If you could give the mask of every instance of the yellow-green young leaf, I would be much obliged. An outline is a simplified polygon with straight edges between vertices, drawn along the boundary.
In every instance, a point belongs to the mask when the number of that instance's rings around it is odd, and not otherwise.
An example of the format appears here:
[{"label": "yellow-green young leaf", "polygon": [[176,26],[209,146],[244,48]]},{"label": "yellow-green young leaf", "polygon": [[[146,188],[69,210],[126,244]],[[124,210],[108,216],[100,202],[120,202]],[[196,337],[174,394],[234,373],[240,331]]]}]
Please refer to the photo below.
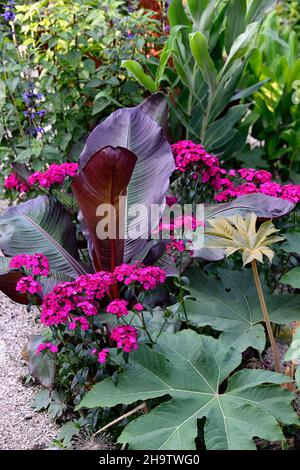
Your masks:
[{"label": "yellow-green young leaf", "polygon": [[154,93],[159,90],[154,80],[150,76],[146,74],[140,64],[133,60],[127,60],[122,63],[122,64],[132,75],[137,81],[149,91],[153,93]]},{"label": "yellow-green young leaf", "polygon": [[189,35],[191,51],[200,69],[204,79],[207,84],[212,92],[215,90],[216,86],[217,71],[209,53],[208,48],[207,42],[205,36],[200,32],[193,33]]},{"label": "yellow-green young leaf", "polygon": [[262,224],[256,232],[256,226],[257,216],[253,213],[249,213],[244,218],[240,215],[233,216],[225,218],[218,218],[210,220],[205,233],[210,236],[207,245],[208,247],[225,248],[227,257],[238,251],[242,253],[244,266],[255,260],[262,262],[265,255],[271,262],[275,253],[268,247],[273,244],[284,240],[284,238],[278,236],[274,236],[278,231],[270,220]]}]

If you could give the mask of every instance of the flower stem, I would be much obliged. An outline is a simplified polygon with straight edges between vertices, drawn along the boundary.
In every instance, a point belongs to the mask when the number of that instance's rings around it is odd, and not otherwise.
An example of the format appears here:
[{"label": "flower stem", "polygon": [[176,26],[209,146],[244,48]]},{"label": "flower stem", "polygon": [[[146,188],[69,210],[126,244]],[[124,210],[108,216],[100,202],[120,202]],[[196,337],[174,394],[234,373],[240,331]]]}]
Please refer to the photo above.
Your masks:
[{"label": "flower stem", "polygon": [[257,268],[256,259],[251,262],[254,279],[260,302],[263,315],[267,330],[272,349],[275,362],[275,368],[276,372],[280,373],[280,361],[278,352],[270,320],[266,305],[264,296]]}]

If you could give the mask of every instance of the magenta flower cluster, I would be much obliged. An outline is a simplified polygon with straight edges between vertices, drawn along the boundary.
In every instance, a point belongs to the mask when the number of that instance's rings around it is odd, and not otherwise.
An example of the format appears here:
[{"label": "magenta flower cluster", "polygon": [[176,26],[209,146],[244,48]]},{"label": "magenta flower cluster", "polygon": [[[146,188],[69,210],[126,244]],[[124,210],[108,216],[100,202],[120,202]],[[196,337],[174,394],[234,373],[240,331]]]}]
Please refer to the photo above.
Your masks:
[{"label": "magenta flower cluster", "polygon": [[194,180],[201,180],[201,184],[205,184],[212,188],[216,193],[214,197],[215,201],[220,202],[226,202],[234,198],[247,194],[260,193],[288,200],[294,203],[300,202],[300,185],[295,185],[291,184],[283,185],[272,181],[272,174],[265,170],[256,170],[252,168],[242,168],[238,170],[232,169],[228,171],[221,167],[218,158],[208,153],[202,145],[193,143],[192,141],[180,141],[172,146],[174,156],[176,164],[177,170],[183,173],[189,172]]},{"label": "magenta flower cluster", "polygon": [[66,178],[71,177],[71,178],[75,177],[78,169],[78,163],[64,163],[60,164],[51,164],[48,169],[42,172],[35,172],[31,175],[29,177],[27,182],[22,181],[18,178],[16,174],[14,173],[5,178],[4,183],[5,189],[10,190],[15,190],[19,192],[28,192],[32,188],[38,186],[43,188],[48,189],[55,185],[60,185],[64,182]]},{"label": "magenta flower cluster", "polygon": [[177,170],[182,173],[191,172],[193,180],[197,180],[200,178],[202,183],[205,184],[209,183],[214,190],[220,190],[222,187],[221,178],[222,180],[223,171],[221,170],[218,158],[208,153],[202,145],[193,142],[189,140],[184,140],[172,145],[172,149],[174,156]]},{"label": "magenta flower cluster", "polygon": [[106,363],[107,359],[107,357],[109,353],[110,352],[108,348],[103,348],[98,354],[98,361],[101,365],[102,364]]},{"label": "magenta flower cluster", "polygon": [[166,279],[166,274],[164,270],[158,267],[149,266],[143,266],[138,263],[130,265],[131,264],[123,264],[117,267],[114,272],[115,277],[118,282],[123,282],[126,286],[133,285],[140,285],[143,289],[148,290],[154,289],[157,286],[164,283]]},{"label": "magenta flower cluster", "polygon": [[[41,322],[47,326],[66,325],[69,330],[78,330],[86,331],[92,326],[89,321],[89,317],[94,316],[103,308],[101,305],[102,301],[107,302],[110,292],[110,288],[118,283],[122,283],[126,285],[133,285],[137,288],[146,290],[154,288],[165,281],[166,277],[165,272],[160,268],[143,266],[140,262],[132,265],[124,264],[117,267],[113,273],[103,272],[98,272],[94,274],[81,275],[71,282],[60,283],[54,287],[53,291],[45,296],[43,302],[41,310]],[[113,329],[110,335],[110,339],[117,342],[117,347],[123,349],[124,352],[129,352],[137,348],[137,331],[133,326],[122,325]],[[114,299],[107,304],[106,312],[115,315],[119,318],[128,316],[129,302],[122,299]],[[98,356],[98,362],[105,363],[109,349],[103,349]],[[141,303],[137,303],[132,306],[134,311],[139,312],[143,311],[144,307]],[[95,354],[98,350],[94,349],[91,353]]]},{"label": "magenta flower cluster", "polygon": [[44,188],[48,189],[52,186],[58,184],[58,185],[62,184],[67,177],[75,177],[78,169],[78,163],[64,163],[60,164],[51,164],[47,170],[43,172],[36,172],[31,175],[28,180],[29,185],[32,186],[37,185]]},{"label": "magenta flower cluster", "polygon": [[58,347],[52,343],[50,342],[45,342],[47,343],[43,343],[39,344],[36,350],[36,353],[39,354],[44,351],[47,350],[48,350],[52,353],[57,353],[58,351]]},{"label": "magenta flower cluster", "polygon": [[17,282],[16,287],[16,291],[22,294],[27,294],[34,295],[39,293],[42,291],[42,287],[40,283],[37,281],[31,276],[24,276]]},{"label": "magenta flower cluster", "polygon": [[123,349],[124,352],[129,353],[133,350],[135,350],[138,348],[137,339],[138,334],[136,329],[130,325],[121,325],[114,328],[111,334],[111,339],[116,341],[118,349]]},{"label": "magenta flower cluster", "polygon": [[[70,317],[70,314],[75,314],[78,321],[78,312],[80,313],[79,317],[83,317],[84,314],[87,317],[97,314],[99,310],[99,303],[109,292],[110,287],[114,284],[114,278],[110,273],[104,272],[100,272],[93,274],[81,275],[71,282],[60,283],[54,287],[53,291],[45,296],[42,306],[41,317],[41,322],[48,326],[66,324]],[[72,323],[71,329],[75,326]],[[79,319],[79,324],[83,324]]]},{"label": "magenta flower cluster", "polygon": [[127,301],[118,299],[119,300],[114,300],[108,304],[107,309],[106,307],[106,312],[117,316],[118,317],[126,316],[129,313],[127,308],[128,304],[128,302]]},{"label": "magenta flower cluster", "polygon": [[40,253],[36,253],[33,255],[23,254],[17,255],[13,257],[10,263],[9,267],[13,269],[19,269],[24,268],[31,271],[33,275],[46,277],[49,275],[50,269],[49,263],[47,258],[44,254]]},{"label": "magenta flower cluster", "polygon": [[18,179],[16,175],[13,173],[4,179],[4,186],[6,190],[13,190],[13,189],[19,192],[27,192],[29,191],[29,187],[28,184]]},{"label": "magenta flower cluster", "polygon": [[31,272],[32,275],[24,276],[19,280],[16,286],[16,291],[22,294],[26,294],[35,295],[42,291],[42,285],[36,280],[35,276],[39,276],[48,277],[50,270],[49,263],[46,257],[41,253],[37,253],[33,255],[22,254],[16,255],[10,262],[9,267],[12,269],[25,269]]},{"label": "magenta flower cluster", "polygon": [[300,185],[294,185],[290,184],[286,185],[282,185],[278,183],[272,181],[261,184],[256,181],[252,182],[248,182],[235,186],[234,182],[230,181],[226,188],[214,197],[217,202],[226,202],[233,198],[239,197],[246,194],[261,193],[271,196],[284,199],[290,201],[294,203],[299,203],[300,199]]}]

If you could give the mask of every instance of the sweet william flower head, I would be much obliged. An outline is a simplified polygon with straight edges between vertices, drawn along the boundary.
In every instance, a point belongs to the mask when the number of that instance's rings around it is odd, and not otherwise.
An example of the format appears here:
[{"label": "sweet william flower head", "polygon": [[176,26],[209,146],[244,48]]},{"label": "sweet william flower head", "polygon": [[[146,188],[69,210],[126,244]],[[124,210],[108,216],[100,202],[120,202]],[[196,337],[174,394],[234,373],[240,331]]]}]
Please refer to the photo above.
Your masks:
[{"label": "sweet william flower head", "polygon": [[47,343],[42,343],[38,345],[36,352],[38,354],[46,350],[48,350],[52,353],[54,354],[58,352],[58,347],[52,343],[50,342],[45,342]]},{"label": "sweet william flower head", "polygon": [[127,316],[129,312],[128,313],[127,305],[128,307],[128,303],[127,301],[118,299],[119,300],[114,300],[108,304],[107,309],[106,307],[106,312],[117,316],[118,317]]},{"label": "sweet william flower head", "polygon": [[27,277],[22,277],[18,282],[16,286],[16,291],[17,291],[23,294],[28,294],[32,295],[40,293],[42,290],[42,285],[31,276],[25,276]]},{"label": "sweet william flower head", "polygon": [[112,340],[117,342],[117,346],[119,349],[123,349],[124,352],[129,353],[134,350],[138,349],[137,338],[138,334],[136,329],[130,325],[120,325],[113,329],[111,336]]},{"label": "sweet william flower head", "polygon": [[98,361],[101,365],[102,364],[106,363],[107,359],[107,357],[109,353],[110,352],[108,348],[105,348],[101,350],[98,355]]}]

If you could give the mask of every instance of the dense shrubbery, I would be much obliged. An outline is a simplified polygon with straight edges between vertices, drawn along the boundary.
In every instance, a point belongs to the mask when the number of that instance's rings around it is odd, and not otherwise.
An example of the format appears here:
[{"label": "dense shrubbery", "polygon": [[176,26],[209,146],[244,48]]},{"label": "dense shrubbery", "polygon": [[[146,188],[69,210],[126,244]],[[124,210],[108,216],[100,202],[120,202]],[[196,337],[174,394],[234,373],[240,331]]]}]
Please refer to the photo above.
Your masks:
[{"label": "dense shrubbery", "polygon": [[[5,198],[17,201],[0,216],[0,287],[10,298],[35,310],[42,332],[27,345],[30,376],[46,387],[36,395],[34,409],[48,409],[49,415],[63,424],[55,445],[68,448],[75,437],[96,446],[110,446],[101,431],[111,431],[111,441],[137,449],[254,449],[268,446],[269,441],[283,441],[299,432],[299,352],[297,344],[300,306],[298,295],[300,241],[297,208],[300,198],[298,182],[298,97],[295,85],[299,68],[297,32],[289,37],[289,24],[297,23],[293,1],[288,4],[287,22],[282,23],[283,5],[267,15],[277,2],[234,0],[198,2],[192,1],[155,2],[155,11],[144,12],[138,2],[86,1],[73,3],[71,19],[68,2],[59,1],[54,11],[49,1],[7,6],[2,21],[4,25],[1,74],[2,138],[1,151]],[[147,218],[153,204],[160,206],[155,218]],[[101,237],[113,219],[112,237]],[[135,204],[142,206],[147,214],[131,212]],[[143,101],[143,88],[153,93]],[[204,237],[204,246],[196,245],[199,235]],[[195,211],[197,204],[203,204],[201,216]],[[188,204],[191,212],[180,212]],[[168,206],[175,212],[169,218]]]}]

